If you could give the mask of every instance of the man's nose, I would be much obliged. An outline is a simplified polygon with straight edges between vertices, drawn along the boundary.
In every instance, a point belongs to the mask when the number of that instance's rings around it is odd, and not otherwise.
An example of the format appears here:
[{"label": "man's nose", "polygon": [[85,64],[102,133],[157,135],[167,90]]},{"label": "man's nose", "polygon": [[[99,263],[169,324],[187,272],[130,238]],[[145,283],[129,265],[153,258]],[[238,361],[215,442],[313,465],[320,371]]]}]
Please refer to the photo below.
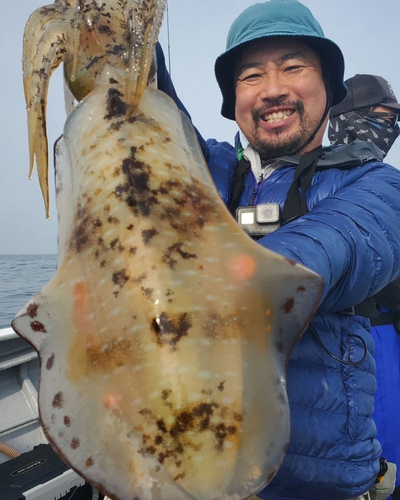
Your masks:
[{"label": "man's nose", "polygon": [[278,71],[271,71],[264,75],[262,84],[259,95],[262,100],[276,100],[282,97],[288,96],[290,91],[289,87],[286,80],[282,74]]}]

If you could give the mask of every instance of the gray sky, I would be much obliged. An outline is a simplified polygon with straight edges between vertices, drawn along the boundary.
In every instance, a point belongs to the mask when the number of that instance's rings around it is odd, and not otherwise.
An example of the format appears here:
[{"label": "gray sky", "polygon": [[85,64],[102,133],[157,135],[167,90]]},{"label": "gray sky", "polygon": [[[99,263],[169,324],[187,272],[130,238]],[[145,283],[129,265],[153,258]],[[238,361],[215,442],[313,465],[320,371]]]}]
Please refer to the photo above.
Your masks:
[{"label": "gray sky", "polygon": [[[21,62],[23,28],[30,14],[46,3],[41,0],[18,0],[7,3],[0,20],[2,42],[0,46],[0,60],[2,75],[0,80],[1,110],[1,131],[0,136],[2,155],[0,191],[0,254],[29,253],[57,253],[57,218],[53,183],[50,188],[50,221],[45,219],[43,203],[35,170],[32,182],[28,180],[28,149],[26,116],[23,92]],[[231,141],[237,129],[234,123],[222,118],[219,114],[221,99],[213,71],[214,59],[224,50],[226,35],[230,25],[240,12],[255,2],[254,0],[169,0],[172,76],[179,95],[191,114],[194,122],[204,136]],[[400,98],[400,66],[398,25],[400,17],[400,0],[303,0],[323,27],[326,36],[334,40],[343,51],[346,62],[346,79],[357,73],[370,73],[383,76],[391,83],[398,98]],[[55,140],[62,132],[65,117],[61,76],[62,70],[58,69],[53,76],[50,87],[48,110],[48,130],[50,151]],[[387,161],[400,169],[400,140],[398,140],[387,157]],[[167,46],[166,30],[164,25],[160,38],[165,51]],[[52,178],[52,160],[49,167]]]}]

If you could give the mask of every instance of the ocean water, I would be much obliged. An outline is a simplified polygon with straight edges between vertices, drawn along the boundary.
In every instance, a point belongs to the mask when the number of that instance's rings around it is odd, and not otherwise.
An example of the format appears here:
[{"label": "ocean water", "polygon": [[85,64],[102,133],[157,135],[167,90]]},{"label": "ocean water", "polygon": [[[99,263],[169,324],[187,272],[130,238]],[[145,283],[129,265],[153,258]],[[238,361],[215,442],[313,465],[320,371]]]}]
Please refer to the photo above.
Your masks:
[{"label": "ocean water", "polygon": [[5,328],[9,327],[12,320],[19,311],[27,302],[31,298],[39,292],[55,273],[57,265],[57,255],[0,255],[0,328]]}]

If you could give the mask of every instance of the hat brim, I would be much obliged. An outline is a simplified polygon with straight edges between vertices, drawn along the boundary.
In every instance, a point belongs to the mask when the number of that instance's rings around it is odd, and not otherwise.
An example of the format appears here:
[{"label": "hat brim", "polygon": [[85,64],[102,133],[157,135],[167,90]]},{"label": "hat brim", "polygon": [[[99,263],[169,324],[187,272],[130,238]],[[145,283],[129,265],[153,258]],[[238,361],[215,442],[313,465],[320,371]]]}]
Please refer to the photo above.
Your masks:
[{"label": "hat brim", "polygon": [[[328,39],[322,37],[290,35],[278,34],[280,35],[263,36],[257,39],[267,38],[279,38],[284,36],[296,38],[308,44],[330,68],[330,84],[332,95],[332,106],[343,100],[347,93],[347,88],[343,82],[344,70],[344,59],[341,51],[335,43]],[[235,120],[235,93],[234,72],[237,59],[244,47],[254,42],[257,38],[234,47],[219,56],[216,61],[215,66],[215,73],[223,98],[221,113],[225,118]]]},{"label": "hat brim", "polygon": [[381,102],[381,103],[374,105],[377,106],[383,106],[390,109],[393,109],[400,113],[400,103],[393,103]]}]

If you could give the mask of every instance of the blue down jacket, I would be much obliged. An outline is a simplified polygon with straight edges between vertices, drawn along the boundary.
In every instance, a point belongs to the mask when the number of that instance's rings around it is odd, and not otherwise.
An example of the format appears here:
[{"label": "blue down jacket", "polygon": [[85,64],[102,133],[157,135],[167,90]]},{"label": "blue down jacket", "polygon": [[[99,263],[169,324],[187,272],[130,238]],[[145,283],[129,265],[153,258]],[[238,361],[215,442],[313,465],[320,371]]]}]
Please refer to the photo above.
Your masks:
[{"label": "blue down jacket", "polygon": [[399,419],[400,415],[400,333],[393,324],[383,325],[372,328],[371,332],[375,345],[375,352],[374,356],[377,366],[376,376],[377,382],[377,392],[375,396],[375,409],[373,417],[377,427],[377,436],[382,446],[382,456],[391,462],[397,465],[396,487],[400,487],[400,423]]},{"label": "blue down jacket", "polygon": [[[312,322],[324,345],[340,359],[355,361],[362,359],[364,351],[360,341],[351,335],[356,334],[364,339],[368,347],[367,357],[359,367],[340,364],[322,350],[308,329],[295,348],[288,366],[287,385],[291,414],[291,436],[287,455],[275,478],[258,496],[263,499],[344,500],[361,495],[371,487],[377,474],[381,446],[375,438],[376,427],[371,417],[374,407],[374,394],[376,389],[374,351],[369,321],[363,317],[341,313],[343,309],[358,304],[397,277],[400,272],[400,172],[388,165],[366,158],[352,163],[347,161],[353,150],[345,145],[340,151],[327,152],[325,162],[314,176],[311,188],[306,192],[309,212],[259,240],[261,245],[298,262],[320,274],[325,280],[323,300]],[[288,164],[277,169],[259,185],[251,171],[247,176],[239,204],[277,203],[282,207],[294,177],[295,165],[288,158]],[[210,140],[206,142],[199,136],[204,155],[219,192],[226,203],[230,201],[233,174],[237,164],[236,150],[231,145]],[[163,63],[162,53],[158,50],[158,87],[175,99],[180,108],[186,111],[177,97]],[[347,164],[349,168],[336,168]]]}]

